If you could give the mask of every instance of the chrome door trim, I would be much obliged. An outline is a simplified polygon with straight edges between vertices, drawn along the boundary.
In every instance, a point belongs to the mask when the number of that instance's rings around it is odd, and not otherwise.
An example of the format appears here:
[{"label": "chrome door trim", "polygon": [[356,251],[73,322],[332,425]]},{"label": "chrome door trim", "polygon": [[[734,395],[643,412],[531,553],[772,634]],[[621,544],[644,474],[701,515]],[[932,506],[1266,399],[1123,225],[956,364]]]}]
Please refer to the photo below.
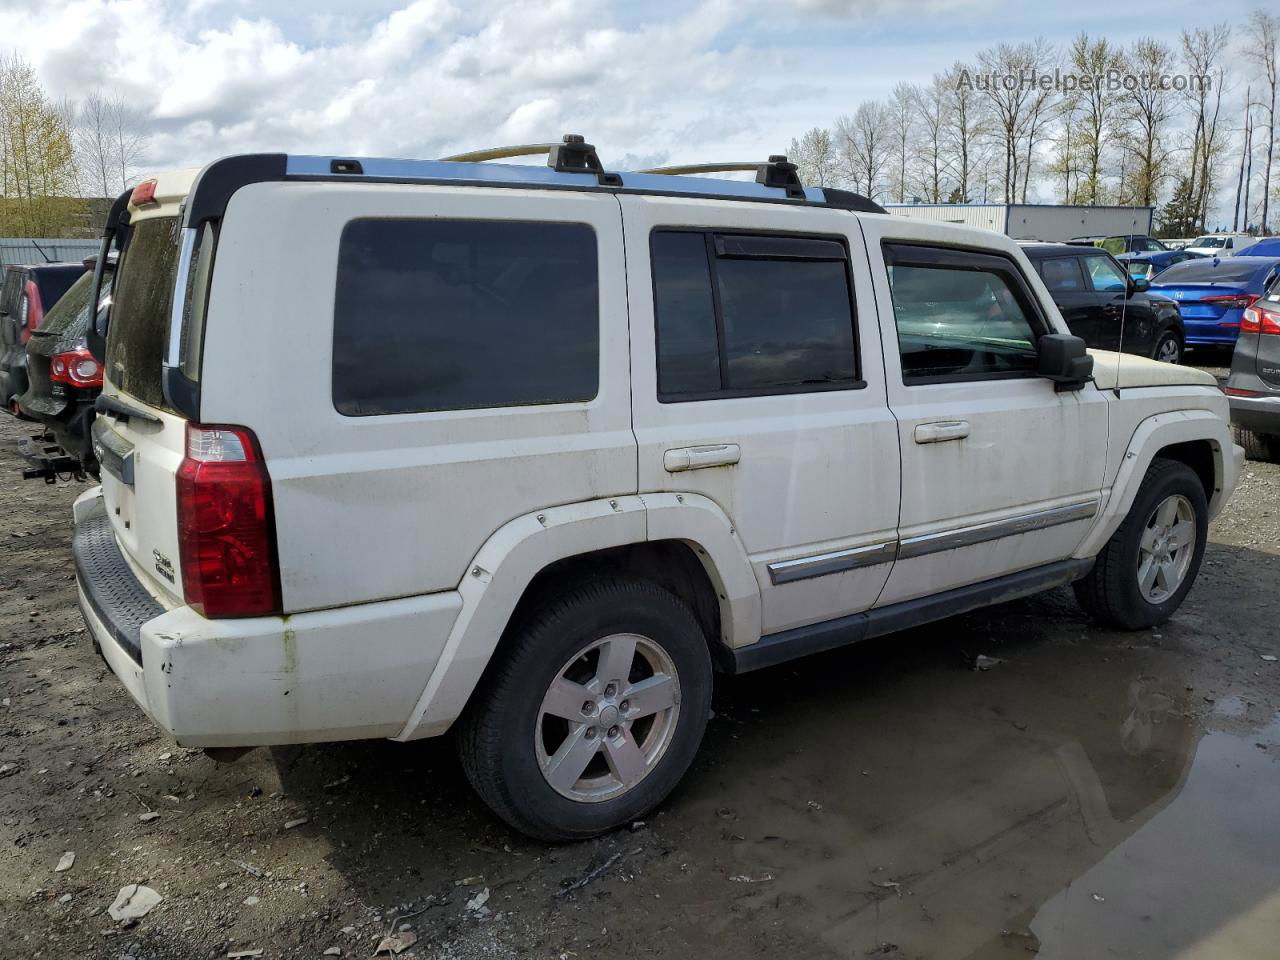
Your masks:
[{"label": "chrome door trim", "polygon": [[772,583],[776,585],[894,561],[897,551],[897,540],[892,540],[859,547],[771,563],[767,567]]},{"label": "chrome door trim", "polygon": [[1097,514],[1100,504],[1098,497],[999,520],[902,539],[898,551],[898,559],[907,559],[950,550],[1059,525],[1092,518]]}]

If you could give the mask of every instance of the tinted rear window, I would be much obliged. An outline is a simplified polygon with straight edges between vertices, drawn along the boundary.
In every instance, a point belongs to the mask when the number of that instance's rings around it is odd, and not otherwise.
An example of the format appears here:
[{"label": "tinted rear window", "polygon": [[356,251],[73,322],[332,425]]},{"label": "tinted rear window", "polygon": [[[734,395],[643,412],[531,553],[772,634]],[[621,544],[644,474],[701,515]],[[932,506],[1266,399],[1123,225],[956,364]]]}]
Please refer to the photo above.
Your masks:
[{"label": "tinted rear window", "polygon": [[1227,283],[1247,283],[1256,277],[1261,278],[1272,265],[1268,264],[1233,262],[1226,260],[1216,262],[1211,258],[1201,258],[1175,264],[1162,272],[1159,278],[1159,284],[1212,282]]},{"label": "tinted rear window", "polygon": [[455,220],[360,220],[349,222],[340,241],[334,320],[333,402],[340,414],[355,416],[586,401],[598,393],[599,309],[596,237],[588,224]]},{"label": "tinted rear window", "polygon": [[[78,339],[88,332],[90,315],[88,308],[93,275],[92,270],[82,274],[53,308],[46,315],[40,327],[41,334],[68,339]],[[108,266],[104,272],[104,286],[109,283],[112,275],[112,268]]]},{"label": "tinted rear window", "polygon": [[162,368],[177,270],[178,253],[176,218],[156,218],[142,221],[133,228],[118,266],[110,313],[106,362],[108,377],[124,392],[150,405],[167,409],[162,389]]},{"label": "tinted rear window", "polygon": [[46,313],[59,301],[84,271],[82,266],[51,267],[32,270],[43,309]]}]

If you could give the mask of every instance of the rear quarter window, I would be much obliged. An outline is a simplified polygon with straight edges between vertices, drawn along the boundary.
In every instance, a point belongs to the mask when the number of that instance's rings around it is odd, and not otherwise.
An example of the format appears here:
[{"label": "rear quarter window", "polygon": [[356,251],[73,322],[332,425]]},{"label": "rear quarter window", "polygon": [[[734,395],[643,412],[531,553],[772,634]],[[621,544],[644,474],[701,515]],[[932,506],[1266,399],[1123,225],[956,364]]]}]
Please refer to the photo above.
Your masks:
[{"label": "rear quarter window", "polygon": [[122,391],[152,406],[170,409],[164,398],[162,365],[166,347],[179,253],[176,218],[166,217],[141,221],[133,227],[116,269],[107,342],[106,368],[110,379]]},{"label": "rear quarter window", "polygon": [[347,224],[341,237],[336,281],[332,386],[334,407],[343,415],[360,416],[589,401],[597,395],[599,358],[599,309],[597,243],[593,229],[587,224],[434,219],[359,219]]}]

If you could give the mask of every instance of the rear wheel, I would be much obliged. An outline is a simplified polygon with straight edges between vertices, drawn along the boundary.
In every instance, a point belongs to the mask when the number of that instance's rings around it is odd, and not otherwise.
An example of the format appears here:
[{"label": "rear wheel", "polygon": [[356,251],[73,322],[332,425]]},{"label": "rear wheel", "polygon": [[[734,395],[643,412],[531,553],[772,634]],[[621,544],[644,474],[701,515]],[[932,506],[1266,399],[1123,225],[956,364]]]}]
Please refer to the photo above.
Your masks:
[{"label": "rear wheel", "polygon": [[1167,329],[1159,336],[1153,351],[1153,358],[1158,361],[1175,364],[1182,363],[1183,347],[1182,341],[1175,330]]},{"label": "rear wheel", "polygon": [[1181,462],[1157,458],[1148,470],[1129,513],[1098,556],[1091,572],[1075,584],[1076,596],[1084,609],[1102,621],[1128,629],[1139,629],[1165,622],[1178,608],[1193,584],[1203,556],[1207,537],[1208,507],[1204,490],[1196,473]]},{"label": "rear wheel", "polygon": [[1232,425],[1232,432],[1236,442],[1244,448],[1246,456],[1249,460],[1268,462],[1280,462],[1280,435],[1259,433]]},{"label": "rear wheel", "polygon": [[701,742],[710,708],[712,670],[706,638],[689,608],[675,596],[645,580],[596,581],[573,588],[536,612],[519,627],[468,708],[458,731],[458,750],[469,781],[488,805],[513,827],[542,840],[568,840],[593,836],[642,817],[670,793],[687,769]]}]

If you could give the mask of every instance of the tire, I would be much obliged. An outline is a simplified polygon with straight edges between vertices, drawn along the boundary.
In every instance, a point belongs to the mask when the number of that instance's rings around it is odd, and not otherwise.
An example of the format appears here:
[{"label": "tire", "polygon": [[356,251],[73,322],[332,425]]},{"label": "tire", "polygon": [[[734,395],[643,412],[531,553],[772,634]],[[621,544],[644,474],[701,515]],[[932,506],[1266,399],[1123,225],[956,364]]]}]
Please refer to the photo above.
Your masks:
[{"label": "tire", "polygon": [[1231,429],[1236,442],[1244,448],[1246,456],[1249,460],[1275,463],[1280,461],[1280,435],[1259,433],[1233,425]]},{"label": "tire", "polygon": [[[514,627],[467,708],[458,729],[457,746],[466,777],[496,815],[521,832],[540,840],[559,841],[589,838],[637,820],[665,799],[685,774],[701,742],[709,715],[713,676],[707,640],[692,612],[680,599],[649,581],[607,578],[577,585],[537,608]],[[628,683],[633,697],[647,670],[651,694],[670,676],[655,704],[670,700],[673,706],[629,720],[642,709],[626,700]],[[629,663],[622,687],[607,683],[606,651],[616,653],[610,663]],[[580,683],[547,709],[562,681]],[[593,712],[567,720],[580,696]],[[561,757],[558,786],[543,765],[554,766]],[[591,756],[579,776],[570,761]],[[635,655],[626,661],[627,636],[635,639]],[[636,779],[637,757],[644,770]]]},{"label": "tire", "polygon": [[[1208,505],[1203,486],[1193,470],[1181,462],[1157,458],[1148,469],[1129,513],[1099,554],[1090,574],[1073,585],[1081,606],[1094,617],[1108,624],[1130,630],[1142,629],[1163,623],[1176,611],[1193,585],[1201,563],[1207,539]],[[1148,592],[1140,581],[1140,565],[1143,561],[1143,541],[1151,523],[1159,524],[1157,511],[1171,501],[1175,503],[1178,523],[1190,522],[1195,533],[1183,567],[1183,546],[1169,562],[1177,576],[1166,578],[1160,571]],[[1167,587],[1176,579],[1176,587],[1160,590],[1162,579]],[[1184,507],[1193,517],[1184,519]]]},{"label": "tire", "polygon": [[1151,358],[1174,364],[1181,364],[1185,352],[1182,340],[1175,329],[1170,328],[1161,332],[1157,338]]}]

